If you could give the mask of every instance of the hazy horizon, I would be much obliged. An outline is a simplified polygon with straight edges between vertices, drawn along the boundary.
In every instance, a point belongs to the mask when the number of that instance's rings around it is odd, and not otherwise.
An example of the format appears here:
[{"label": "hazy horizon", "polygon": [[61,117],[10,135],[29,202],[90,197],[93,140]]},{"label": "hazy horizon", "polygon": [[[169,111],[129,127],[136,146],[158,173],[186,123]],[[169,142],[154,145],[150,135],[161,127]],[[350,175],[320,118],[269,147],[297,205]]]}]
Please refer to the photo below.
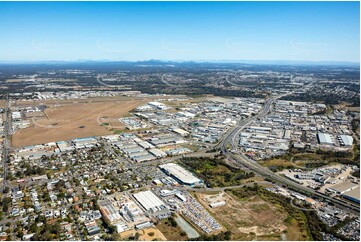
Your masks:
[{"label": "hazy horizon", "polygon": [[262,64],[270,65],[274,65],[278,64],[285,65],[342,65],[360,66],[360,62],[354,61],[315,61],[293,60],[161,60],[157,59],[137,60],[110,60],[104,59],[100,60],[86,59],[80,59],[76,60],[22,60],[14,60],[6,61],[0,60],[0,64],[21,64],[52,64],[61,63],[68,64],[75,63],[73,64],[82,63],[138,63],[149,62],[172,63],[189,63],[191,62],[195,63],[226,64],[247,64],[264,65]]}]

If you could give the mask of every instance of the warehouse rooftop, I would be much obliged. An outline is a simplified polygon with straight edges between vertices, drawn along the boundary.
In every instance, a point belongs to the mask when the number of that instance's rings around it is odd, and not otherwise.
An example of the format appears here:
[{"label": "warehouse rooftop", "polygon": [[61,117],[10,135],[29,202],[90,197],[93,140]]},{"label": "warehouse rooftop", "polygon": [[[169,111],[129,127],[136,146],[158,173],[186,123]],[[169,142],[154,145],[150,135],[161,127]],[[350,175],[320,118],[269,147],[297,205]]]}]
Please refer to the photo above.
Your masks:
[{"label": "warehouse rooftop", "polygon": [[174,177],[184,184],[193,185],[201,182],[201,180],[193,175],[192,173],[186,170],[182,167],[174,163],[168,163],[159,166],[160,168],[170,175]]}]

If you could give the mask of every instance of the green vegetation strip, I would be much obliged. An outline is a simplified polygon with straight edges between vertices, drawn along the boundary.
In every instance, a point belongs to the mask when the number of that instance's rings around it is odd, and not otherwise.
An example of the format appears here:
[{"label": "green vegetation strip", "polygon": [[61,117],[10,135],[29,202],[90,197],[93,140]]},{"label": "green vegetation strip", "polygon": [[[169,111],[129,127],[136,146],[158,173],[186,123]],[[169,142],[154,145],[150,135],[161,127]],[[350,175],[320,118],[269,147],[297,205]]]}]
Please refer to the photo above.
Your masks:
[{"label": "green vegetation strip", "polygon": [[196,158],[183,158],[179,161],[184,165],[202,179],[203,179],[207,186],[212,187],[220,187],[241,185],[241,180],[248,179],[255,176],[253,172],[248,173],[242,170],[232,167],[225,163],[223,159],[212,158],[204,157],[198,157]]}]

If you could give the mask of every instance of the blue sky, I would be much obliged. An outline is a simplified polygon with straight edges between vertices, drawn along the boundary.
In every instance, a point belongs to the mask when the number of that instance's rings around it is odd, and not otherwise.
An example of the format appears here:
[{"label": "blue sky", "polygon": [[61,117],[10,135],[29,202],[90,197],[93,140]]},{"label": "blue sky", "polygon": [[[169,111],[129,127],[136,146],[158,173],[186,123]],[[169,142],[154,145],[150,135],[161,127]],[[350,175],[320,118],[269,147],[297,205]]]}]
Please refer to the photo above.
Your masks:
[{"label": "blue sky", "polygon": [[98,60],[145,60],[149,59],[172,60],[294,60],[317,61],[360,61],[360,9],[359,2],[144,2],[0,2],[0,61],[69,60],[87,59]]}]

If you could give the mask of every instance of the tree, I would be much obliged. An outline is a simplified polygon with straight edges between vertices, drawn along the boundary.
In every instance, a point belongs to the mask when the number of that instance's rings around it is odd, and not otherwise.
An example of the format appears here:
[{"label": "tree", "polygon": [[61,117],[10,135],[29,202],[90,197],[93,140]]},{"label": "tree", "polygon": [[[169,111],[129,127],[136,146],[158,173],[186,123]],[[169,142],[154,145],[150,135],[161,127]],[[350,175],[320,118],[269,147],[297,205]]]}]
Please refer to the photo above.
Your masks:
[{"label": "tree", "polygon": [[5,212],[7,212],[9,208],[10,203],[11,205],[12,199],[9,197],[5,197],[2,202],[3,210]]},{"label": "tree", "polygon": [[7,185],[4,189],[4,193],[8,193],[10,190],[10,189]]},{"label": "tree", "polygon": [[38,225],[37,227],[36,223],[34,223],[30,225],[29,230],[31,233],[37,233],[38,231]]},{"label": "tree", "polygon": [[206,235],[202,235],[197,238],[191,239],[189,240],[198,241],[218,241],[231,240],[231,232],[229,231],[225,231],[227,232],[221,232],[215,235],[208,236]]},{"label": "tree", "polygon": [[118,233],[114,233],[110,236],[110,240],[113,241],[120,241],[121,239],[120,235]]},{"label": "tree", "polygon": [[60,180],[55,186],[55,189],[59,191],[60,189],[65,187],[65,181],[64,180]]},{"label": "tree", "polygon": [[46,191],[43,195],[43,198],[45,202],[50,202],[51,200],[49,195]]},{"label": "tree", "polygon": [[21,230],[20,229],[17,233],[17,237],[21,239],[22,239],[22,238],[24,235],[23,231]]},{"label": "tree", "polygon": [[58,221],[52,224],[45,224],[47,225],[40,227],[42,228],[38,228],[38,233],[37,233],[30,239],[35,240],[47,241],[54,240],[59,240],[59,237],[62,230],[62,228]]},{"label": "tree", "polygon": [[22,171],[18,170],[15,174],[15,176],[20,178],[24,176],[23,175]]},{"label": "tree", "polygon": [[173,217],[169,217],[168,220],[170,223],[172,227],[177,227],[178,225],[174,218]]}]

